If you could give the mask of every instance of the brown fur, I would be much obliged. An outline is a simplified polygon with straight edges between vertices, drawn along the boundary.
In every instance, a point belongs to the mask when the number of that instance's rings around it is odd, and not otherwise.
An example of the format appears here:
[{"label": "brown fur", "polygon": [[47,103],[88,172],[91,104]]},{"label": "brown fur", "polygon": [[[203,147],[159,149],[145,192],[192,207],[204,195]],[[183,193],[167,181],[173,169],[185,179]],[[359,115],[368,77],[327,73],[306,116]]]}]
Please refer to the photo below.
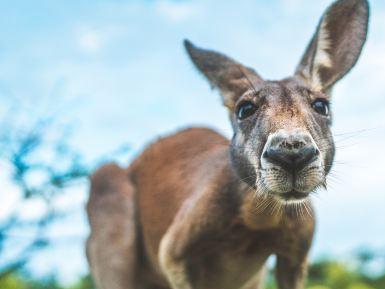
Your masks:
[{"label": "brown fur", "polygon": [[[252,70],[219,53],[198,48],[186,41],[186,48],[194,64],[222,94],[224,103],[228,108],[235,133],[231,141],[210,129],[202,128],[190,128],[159,140],[148,147],[126,170],[111,164],[102,167],[93,175],[90,198],[87,209],[91,227],[91,235],[87,244],[87,255],[95,282],[99,289],[255,289],[260,288],[265,262],[270,255],[277,256],[276,269],[277,284],[280,289],[302,289],[306,274],[307,255],[313,238],[315,220],[313,210],[307,195],[325,183],[325,178],[332,164],[334,148],[330,130],[331,117],[315,111],[312,104],[319,98],[326,102],[330,97],[330,86],[350,69],[358,57],[365,39],[362,33],[367,27],[367,2],[363,0],[340,0],[328,9],[294,76],[281,81],[265,81]],[[266,150],[278,145],[286,150],[293,150],[299,145],[316,149],[317,153],[312,161],[295,173],[278,165],[265,157]],[[254,103],[258,109],[246,119],[237,118],[238,109],[246,102]],[[288,190],[300,190],[301,200],[294,203],[282,200]],[[335,36],[331,30],[321,31],[345,19],[346,23]],[[349,43],[359,49],[342,52]],[[324,41],[320,34],[330,37],[325,45],[314,43]],[[336,53],[332,50],[316,51],[328,47],[339,47]]]}]

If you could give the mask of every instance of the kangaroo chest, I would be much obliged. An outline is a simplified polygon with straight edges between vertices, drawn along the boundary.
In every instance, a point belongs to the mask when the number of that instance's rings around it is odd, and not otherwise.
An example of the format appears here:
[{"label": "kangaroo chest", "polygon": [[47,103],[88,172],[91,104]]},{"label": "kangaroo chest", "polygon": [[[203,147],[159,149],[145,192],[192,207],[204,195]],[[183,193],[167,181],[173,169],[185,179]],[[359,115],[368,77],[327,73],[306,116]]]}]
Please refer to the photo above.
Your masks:
[{"label": "kangaroo chest", "polygon": [[[209,237],[203,240],[190,252],[188,257],[189,273],[197,288],[217,288],[228,289],[241,288],[251,281],[258,282],[255,277],[262,275],[263,268],[266,261],[269,256],[276,253],[279,248],[279,244],[287,237],[284,231],[277,229],[273,229],[252,231],[242,226],[234,226],[222,235]],[[293,249],[288,247],[287,249]]]}]

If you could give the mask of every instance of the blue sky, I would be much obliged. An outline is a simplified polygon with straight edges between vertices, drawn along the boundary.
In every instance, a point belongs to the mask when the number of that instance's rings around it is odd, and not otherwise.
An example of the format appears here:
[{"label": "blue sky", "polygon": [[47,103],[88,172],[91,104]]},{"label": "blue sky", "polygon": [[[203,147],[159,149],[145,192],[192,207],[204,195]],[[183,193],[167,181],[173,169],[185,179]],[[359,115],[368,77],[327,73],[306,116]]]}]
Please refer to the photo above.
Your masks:
[{"label": "blue sky", "polygon": [[[313,32],[321,14],[331,1],[282,0],[260,1],[202,1],[125,1],[121,0],[97,1],[0,1],[0,113],[16,100],[29,118],[43,114],[50,110],[60,111],[60,117],[77,125],[72,142],[88,159],[96,158],[124,143],[132,145],[131,158],[147,143],[160,135],[169,133],[186,126],[197,125],[211,126],[230,137],[231,131],[225,108],[221,106],[220,97],[193,68],[182,47],[182,39],[187,38],[201,46],[219,50],[254,68],[266,79],[279,79],[291,74]],[[371,0],[372,13],[369,38],[362,57],[353,71],[335,87],[333,100],[336,140],[339,148],[331,187],[327,192],[322,191],[315,200],[319,222],[312,256],[335,254],[341,256],[362,245],[368,245],[380,248],[385,248],[385,214],[383,209],[385,202],[385,155],[382,151],[385,138],[385,88],[384,84],[385,58],[385,1]],[[60,272],[62,280],[68,281],[85,272],[86,267],[82,250],[82,241],[88,230],[84,218],[83,207],[86,196],[86,185],[76,189],[58,201],[58,206],[71,208],[73,213],[50,232],[55,236],[77,235],[76,241],[61,241],[53,248],[39,255],[33,262],[34,269],[39,275],[54,270]],[[2,191],[0,201],[8,206],[18,199]],[[40,210],[39,204],[31,202],[25,212],[33,214]]]}]

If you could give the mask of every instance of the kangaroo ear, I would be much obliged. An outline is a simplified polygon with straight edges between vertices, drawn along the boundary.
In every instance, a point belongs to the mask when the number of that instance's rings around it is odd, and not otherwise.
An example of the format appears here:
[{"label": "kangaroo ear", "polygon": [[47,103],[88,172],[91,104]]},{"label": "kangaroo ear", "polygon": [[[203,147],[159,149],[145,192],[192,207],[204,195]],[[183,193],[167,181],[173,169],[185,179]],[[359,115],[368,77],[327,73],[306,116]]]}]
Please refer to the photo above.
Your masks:
[{"label": "kangaroo ear", "polygon": [[369,3],[365,0],[340,0],[333,3],[326,11],[321,19],[316,32],[306,50],[296,71],[296,76],[301,77],[312,86],[316,90],[328,91],[332,85],[344,76],[356,63],[366,40],[369,15]]},{"label": "kangaroo ear", "polygon": [[223,98],[223,104],[232,110],[238,98],[246,91],[252,89],[256,89],[263,81],[253,69],[246,67],[232,59],[222,54],[212,51],[199,48],[195,46],[189,41],[185,39],[184,44],[186,49],[192,61],[199,71],[201,71],[208,80],[213,88],[219,89]]}]

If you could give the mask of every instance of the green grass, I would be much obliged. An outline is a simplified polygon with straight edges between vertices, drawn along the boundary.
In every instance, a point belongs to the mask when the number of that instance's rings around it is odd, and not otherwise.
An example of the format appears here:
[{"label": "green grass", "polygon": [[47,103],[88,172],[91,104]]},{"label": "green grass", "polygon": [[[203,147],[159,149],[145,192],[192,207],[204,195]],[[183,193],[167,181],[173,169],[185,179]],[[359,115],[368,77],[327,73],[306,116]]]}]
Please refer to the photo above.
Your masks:
[{"label": "green grass", "polygon": [[[352,266],[351,264],[333,260],[323,260],[314,263],[310,266],[306,288],[309,289],[385,289],[385,271],[381,274],[373,275],[367,272],[362,265],[358,265]],[[6,276],[0,280],[0,288],[3,289],[94,289],[92,281],[89,275],[79,279],[75,284],[68,286],[63,286],[58,283],[55,277],[52,277],[41,280],[36,280],[23,273],[16,272]],[[270,271],[266,283],[265,289],[276,289],[272,271]]]}]

